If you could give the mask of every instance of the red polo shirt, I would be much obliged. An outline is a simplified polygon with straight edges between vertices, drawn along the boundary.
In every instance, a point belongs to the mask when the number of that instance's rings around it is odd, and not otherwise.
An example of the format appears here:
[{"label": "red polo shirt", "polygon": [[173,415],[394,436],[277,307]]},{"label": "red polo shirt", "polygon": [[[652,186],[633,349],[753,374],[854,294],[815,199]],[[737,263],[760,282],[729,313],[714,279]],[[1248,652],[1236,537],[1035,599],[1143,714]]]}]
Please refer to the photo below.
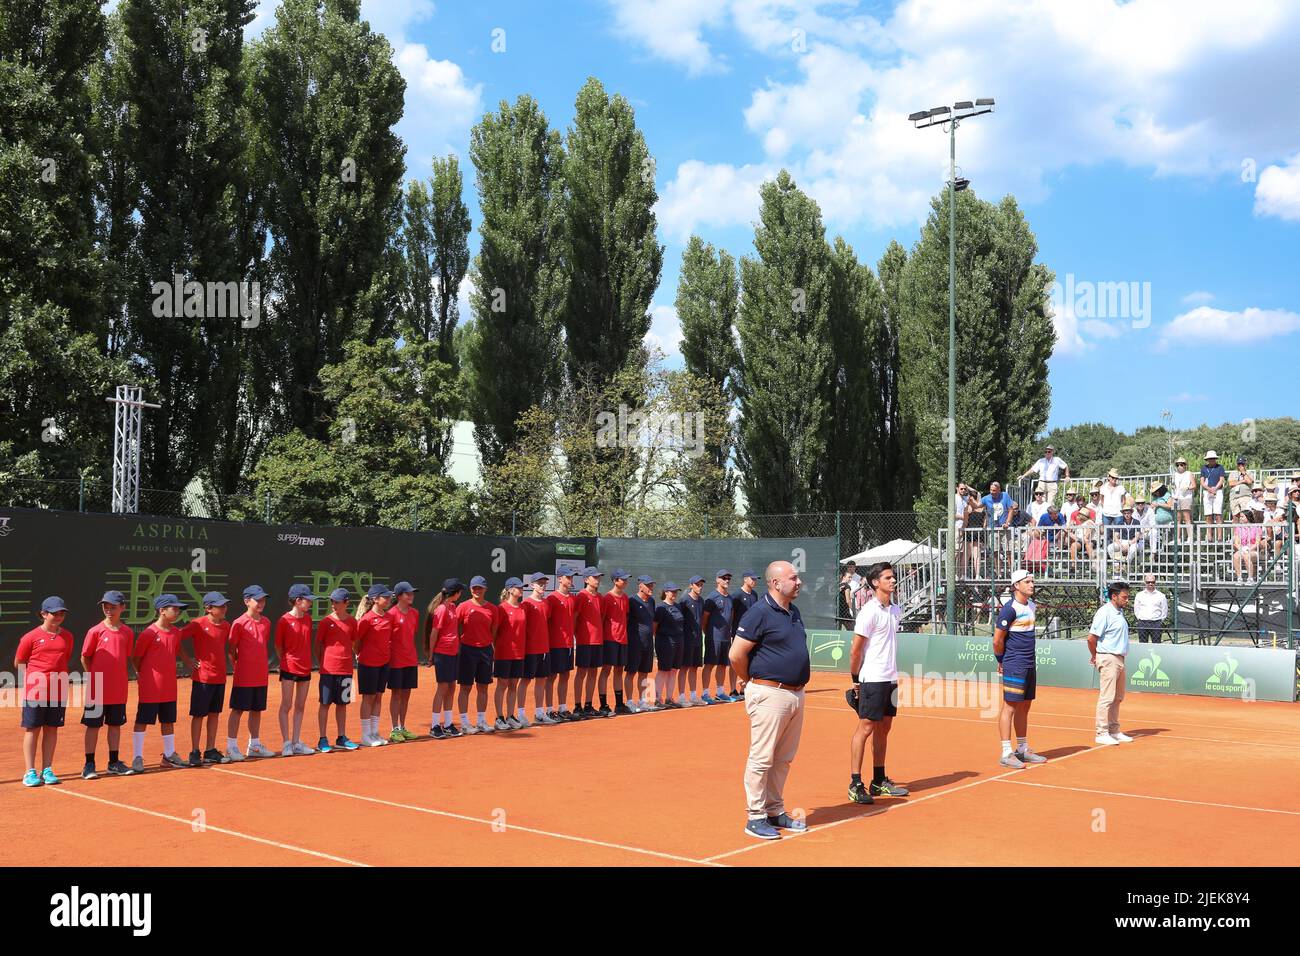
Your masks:
[{"label": "red polo shirt", "polygon": [[413,607],[404,609],[399,605],[395,605],[387,612],[394,625],[392,640],[390,667],[399,668],[419,666],[419,661],[415,643],[415,636],[420,613]]},{"label": "red polo shirt", "polygon": [[120,705],[127,703],[129,673],[128,664],[133,649],[135,636],[132,629],[121,623],[115,631],[102,621],[87,631],[80,655],[90,661],[89,673],[91,682],[87,695],[87,704]]},{"label": "red polo shirt", "polygon": [[390,663],[393,626],[393,620],[385,614],[372,609],[362,616],[357,625],[357,634],[358,660],[361,665],[372,667],[384,666]]},{"label": "red polo shirt", "polygon": [[603,643],[603,630],[601,604],[601,598],[599,594],[594,595],[585,588],[574,595],[575,640],[578,645],[599,645]]},{"label": "red polo shirt", "polygon": [[556,591],[547,596],[546,601],[549,607],[549,633],[551,649],[572,648],[574,644],[574,595]]},{"label": "red polo shirt", "polygon": [[312,618],[310,613],[297,617],[290,613],[284,613],[277,622],[275,636],[275,645],[281,668],[284,672],[298,676],[307,676],[311,674],[312,661],[311,652]]},{"label": "red polo shirt", "polygon": [[457,616],[461,626],[461,643],[468,646],[479,647],[486,647],[493,644],[492,630],[498,619],[498,613],[495,605],[485,601],[482,605],[478,605],[472,599],[462,602],[457,609]]},{"label": "red polo shirt", "polygon": [[229,645],[236,654],[236,659],[233,677],[233,687],[264,687],[268,685],[269,663],[269,648],[271,637],[271,622],[265,614],[255,620],[246,613],[235,620],[230,626]]},{"label": "red polo shirt", "polygon": [[455,655],[459,653],[460,640],[458,631],[459,623],[456,604],[445,600],[434,610],[434,623],[436,634],[434,649],[434,654]]},{"label": "red polo shirt", "polygon": [[525,652],[527,629],[527,612],[522,603],[517,606],[504,602],[497,607],[500,617],[498,633],[495,642],[494,658],[507,661],[522,660]]},{"label": "red polo shirt", "polygon": [[522,604],[526,614],[526,636],[525,653],[529,655],[536,654],[545,654],[549,649],[549,617],[551,606],[545,599],[535,599],[530,597],[525,599]]},{"label": "red polo shirt", "polygon": [[354,652],[354,642],[357,629],[357,620],[351,616],[339,619],[330,615],[321,619],[317,626],[316,636],[320,647],[321,663],[321,673],[335,675],[349,675],[353,674]]},{"label": "red polo shirt", "polygon": [[181,636],[178,628],[163,629],[156,621],[143,630],[137,640],[133,656],[140,659],[138,679],[139,703],[165,703],[177,700],[176,660],[179,654]]},{"label": "red polo shirt", "polygon": [[603,624],[603,640],[623,644],[627,644],[627,630],[629,599],[626,593],[620,595],[611,590],[601,596]]},{"label": "red polo shirt", "polygon": [[67,629],[61,628],[54,634],[40,626],[21,637],[15,657],[21,663],[25,663],[24,699],[57,704],[65,702],[68,667],[73,647],[73,636]]},{"label": "red polo shirt", "polygon": [[199,666],[196,681],[205,684],[224,684],[227,672],[226,648],[230,637],[231,623],[225,619],[216,624],[205,615],[188,622],[181,630],[181,637],[190,639],[194,647],[196,660]]}]

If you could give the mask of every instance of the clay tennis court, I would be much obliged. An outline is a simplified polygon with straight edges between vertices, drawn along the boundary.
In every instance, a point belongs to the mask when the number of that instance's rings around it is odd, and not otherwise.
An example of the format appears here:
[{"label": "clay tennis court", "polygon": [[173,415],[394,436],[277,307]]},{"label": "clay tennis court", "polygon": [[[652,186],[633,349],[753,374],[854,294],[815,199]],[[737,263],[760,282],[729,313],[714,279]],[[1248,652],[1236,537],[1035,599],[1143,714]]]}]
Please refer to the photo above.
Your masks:
[{"label": "clay tennis court", "polygon": [[[1041,687],[1031,718],[1030,741],[1051,762],[1012,772],[1000,766],[995,725],[972,708],[912,707],[901,712],[890,738],[888,773],[913,795],[859,807],[846,801],[848,741],[855,719],[844,703],[845,676],[818,673],[810,684],[802,743],[786,791],[789,810],[802,809],[811,829],[772,843],[747,838],[741,778],[749,732],[743,703],[703,707],[442,741],[432,739],[308,757],[278,757],[202,769],[152,769],[143,776],[107,777],[104,731],[98,747],[99,780],[83,781],[80,711],[70,707],[55,763],[61,785],[24,789],[17,713],[11,712],[10,742],[0,755],[0,814],[16,839],[14,863],[66,867],[111,865],[284,866],[588,865],[593,866],[811,866],[880,864],[911,866],[1023,865],[1292,866],[1300,856],[1300,709],[1288,704],[1131,693],[1121,715],[1135,743],[1106,748],[1093,746],[1093,691]],[[413,731],[427,732],[432,687],[424,673],[411,705]],[[261,739],[278,751],[278,682],[273,675]],[[146,764],[156,768],[162,747],[156,725],[146,738]],[[314,691],[302,737],[316,738]],[[188,718],[178,724],[177,750],[189,751]],[[186,713],[189,681],[181,680],[180,713]],[[124,758],[130,759],[130,722],[123,732]],[[352,707],[350,733],[358,730],[357,707]]]}]

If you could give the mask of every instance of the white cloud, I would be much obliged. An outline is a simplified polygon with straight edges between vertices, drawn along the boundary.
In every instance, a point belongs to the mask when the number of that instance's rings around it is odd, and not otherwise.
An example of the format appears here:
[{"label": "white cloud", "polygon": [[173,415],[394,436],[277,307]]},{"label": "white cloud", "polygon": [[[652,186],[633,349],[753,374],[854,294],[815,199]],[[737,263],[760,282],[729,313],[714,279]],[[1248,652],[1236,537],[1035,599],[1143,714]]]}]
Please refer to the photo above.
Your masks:
[{"label": "white cloud", "polygon": [[[369,22],[373,31],[384,34],[392,42],[397,38],[403,37],[409,26],[431,19],[435,12],[434,0],[363,0],[361,7],[361,17]],[[260,0],[261,3],[268,4],[273,0]]]},{"label": "white cloud", "polygon": [[1250,308],[1238,311],[1229,311],[1201,306],[1177,316],[1161,330],[1161,344],[1200,344],[1209,343],[1239,345],[1252,345],[1271,338],[1288,335],[1300,329],[1300,314],[1291,311]]},{"label": "white cloud", "polygon": [[1173,403],[1200,402],[1208,401],[1208,396],[1202,393],[1191,393],[1185,391],[1170,397],[1169,401]]},{"label": "white cloud", "polygon": [[470,84],[459,65],[451,61],[432,58],[423,44],[403,42],[395,51],[394,59],[407,84],[404,116],[397,129],[408,146],[407,160],[412,175],[423,175],[430,168],[432,156],[461,151],[457,147],[467,141],[470,128],[482,113],[482,84]]},{"label": "white cloud", "polygon": [[673,360],[680,356],[680,347],[683,337],[680,321],[675,308],[670,305],[652,305],[650,310],[651,326],[645,337],[646,347],[655,348],[664,353],[666,359]]},{"label": "white cloud", "polygon": [[1182,303],[1190,305],[1202,305],[1214,300],[1215,297],[1213,293],[1206,291],[1194,291],[1182,297]]},{"label": "white cloud", "polygon": [[1077,357],[1092,347],[1085,342],[1079,333],[1078,322],[1069,304],[1057,311],[1054,307],[1054,303],[1049,302],[1048,306],[1056,335],[1056,341],[1053,352],[1053,357]]},{"label": "white cloud", "polygon": [[724,61],[713,52],[702,36],[703,27],[720,25],[726,12],[727,0],[612,0],[615,16],[615,29],[620,35],[640,40],[656,56],[685,66],[690,75],[726,70]]},{"label": "white cloud", "polygon": [[1296,154],[1286,165],[1270,165],[1260,173],[1256,187],[1254,213],[1258,216],[1276,216],[1285,220],[1300,221],[1300,154]]},{"label": "white cloud", "polygon": [[1117,338],[1123,335],[1123,328],[1104,321],[1095,319],[1088,319],[1080,322],[1080,328],[1093,338]]},{"label": "white cloud", "polygon": [[757,221],[759,206],[759,188],[762,182],[775,176],[776,168],[764,165],[748,165],[737,167],[730,164],[709,164],[691,159],[679,166],[675,177],[664,189],[655,208],[656,216],[665,234],[683,243],[701,225],[715,226],[744,225]]}]

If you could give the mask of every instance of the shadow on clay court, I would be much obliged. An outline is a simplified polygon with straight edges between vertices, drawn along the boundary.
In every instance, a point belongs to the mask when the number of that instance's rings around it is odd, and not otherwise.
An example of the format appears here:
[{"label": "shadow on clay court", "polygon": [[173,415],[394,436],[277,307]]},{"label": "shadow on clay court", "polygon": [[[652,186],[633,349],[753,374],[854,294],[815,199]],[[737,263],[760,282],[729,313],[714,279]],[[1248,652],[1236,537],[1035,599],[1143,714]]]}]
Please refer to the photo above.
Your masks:
[{"label": "shadow on clay court", "polygon": [[1090,747],[1082,745],[1076,745],[1072,746],[1065,746],[1043,751],[1039,751],[1039,755],[1049,759],[1059,758],[1091,749]]},{"label": "shadow on clay court", "polygon": [[[823,825],[858,816],[868,812],[886,810],[892,805],[901,805],[907,802],[906,798],[878,798],[872,806],[847,802],[828,807],[815,808],[806,815],[806,822],[810,827]],[[976,771],[964,770],[927,778],[899,782],[905,785],[913,795],[979,776]]]}]

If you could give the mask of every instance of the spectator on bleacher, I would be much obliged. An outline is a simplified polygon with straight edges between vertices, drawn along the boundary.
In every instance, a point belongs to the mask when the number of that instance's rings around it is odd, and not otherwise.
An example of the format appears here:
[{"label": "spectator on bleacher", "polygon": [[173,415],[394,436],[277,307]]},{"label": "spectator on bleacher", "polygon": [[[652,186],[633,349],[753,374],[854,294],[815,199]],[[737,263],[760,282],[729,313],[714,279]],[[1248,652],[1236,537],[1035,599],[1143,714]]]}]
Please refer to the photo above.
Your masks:
[{"label": "spectator on bleacher", "polygon": [[865,582],[857,570],[856,562],[851,560],[846,565],[840,580],[840,593],[851,615],[855,612],[858,605],[856,599],[860,590],[865,586]]},{"label": "spectator on bleacher", "polygon": [[1032,497],[1032,501],[1029,510],[1029,516],[1031,524],[1037,524],[1042,515],[1046,513],[1047,509],[1047,505],[1046,494],[1041,482],[1036,484]]},{"label": "spectator on bleacher", "polygon": [[[1100,513],[1095,505],[1090,504],[1080,507],[1071,519],[1073,525],[1070,544],[1070,560],[1072,564],[1076,561],[1080,550],[1084,552],[1090,563],[1095,559],[1094,545],[1096,534],[1097,515]],[[1094,496],[1099,493],[1093,492]]]},{"label": "spectator on bleacher", "polygon": [[1253,520],[1258,523],[1263,523],[1267,509],[1265,498],[1266,490],[1262,485],[1257,483],[1252,489],[1251,494],[1251,499],[1248,505],[1249,509],[1253,512]]},{"label": "spectator on bleacher", "polygon": [[1079,503],[1076,499],[1076,495],[1074,491],[1067,491],[1065,494],[1065,500],[1064,504],[1061,508],[1061,513],[1063,521],[1068,524],[1073,515],[1079,509]]},{"label": "spectator on bleacher", "polygon": [[1047,529],[1043,533],[1046,537],[1046,542],[1049,550],[1064,544],[1065,537],[1063,534],[1058,542],[1056,529],[1065,527],[1066,523],[1058,505],[1054,502],[1048,505],[1047,510],[1040,518],[1037,527]]},{"label": "spectator on bleacher", "polygon": [[1134,563],[1142,547],[1142,540],[1140,534],[1140,526],[1135,519],[1132,505],[1126,502],[1122,509],[1120,522],[1105,529],[1109,542],[1106,550],[1112,558],[1130,565]]},{"label": "spectator on bleacher", "polygon": [[1263,530],[1262,526],[1251,523],[1247,512],[1242,512],[1237,515],[1233,530],[1234,542],[1233,569],[1239,584],[1255,580],[1263,537]]},{"label": "spectator on bleacher", "polygon": [[1156,580],[1153,574],[1149,573],[1144,576],[1144,589],[1136,594],[1133,603],[1134,616],[1138,624],[1139,642],[1149,642],[1160,643],[1163,623],[1168,614],[1168,604],[1165,594],[1155,589]]},{"label": "spectator on bleacher", "polygon": [[1280,503],[1281,510],[1289,516],[1289,531],[1296,541],[1300,544],[1300,486],[1293,485],[1288,490],[1287,503]]},{"label": "spectator on bleacher", "polygon": [[1009,494],[1003,491],[999,482],[993,480],[989,487],[989,493],[981,499],[988,512],[988,521],[989,527],[998,528],[1005,527],[1013,511],[1018,507]]},{"label": "spectator on bleacher", "polygon": [[1276,491],[1270,489],[1263,494],[1265,504],[1262,521],[1265,527],[1271,550],[1274,555],[1279,554],[1285,546],[1286,532],[1286,519],[1285,508],[1278,508],[1278,496]]},{"label": "spectator on bleacher", "polygon": [[1112,526],[1120,524],[1122,520],[1122,511],[1126,495],[1126,490],[1120,482],[1119,472],[1113,468],[1108,473],[1105,483],[1100,487],[1102,522],[1104,526]]},{"label": "spectator on bleacher", "polygon": [[1155,515],[1154,509],[1149,507],[1146,496],[1139,490],[1133,497],[1133,517],[1142,530],[1143,546],[1149,550],[1154,550],[1157,543],[1157,537]]},{"label": "spectator on bleacher", "polygon": [[1182,526],[1186,526],[1186,533],[1190,538],[1192,523],[1192,508],[1195,483],[1195,477],[1188,469],[1186,459],[1180,456],[1175,463],[1175,472],[1173,476],[1173,497],[1175,505],[1177,523],[1180,527],[1180,534]]},{"label": "spectator on bleacher", "polygon": [[1250,509],[1252,493],[1255,486],[1255,480],[1252,474],[1246,470],[1247,458],[1239,455],[1237,459],[1236,470],[1228,479],[1230,513],[1234,521],[1238,511]]},{"label": "spectator on bleacher", "polygon": [[1151,505],[1150,509],[1157,532],[1157,540],[1159,537],[1159,530],[1175,523],[1175,503],[1165,483],[1157,482],[1151,490]]},{"label": "spectator on bleacher", "polygon": [[1055,501],[1058,487],[1058,482],[1063,479],[1068,481],[1070,476],[1068,464],[1062,459],[1055,457],[1055,448],[1049,444],[1044,450],[1044,455],[1018,478],[1022,480],[1032,474],[1037,474],[1044,488],[1047,502]]},{"label": "spectator on bleacher", "polygon": [[980,577],[981,560],[985,539],[985,532],[987,525],[988,512],[981,498],[973,491],[969,491],[966,511],[964,534],[965,544],[960,552],[968,563],[967,573],[976,578]]},{"label": "spectator on bleacher", "polygon": [[1049,549],[1048,533],[1034,526],[1028,533],[1021,567],[1028,570],[1033,574],[1042,575],[1046,574]]},{"label": "spectator on bleacher", "polygon": [[968,503],[969,491],[965,482],[959,482],[956,489],[955,496],[955,510],[956,528],[960,530],[963,526],[964,514]]},{"label": "spectator on bleacher", "polygon": [[[1202,494],[1202,516],[1207,523],[1221,526],[1223,515],[1223,490],[1226,479],[1225,469],[1218,463],[1218,457],[1216,451],[1208,450],[1205,456],[1205,463],[1200,470],[1199,482]],[[1223,540],[1216,529],[1214,540]]]}]

